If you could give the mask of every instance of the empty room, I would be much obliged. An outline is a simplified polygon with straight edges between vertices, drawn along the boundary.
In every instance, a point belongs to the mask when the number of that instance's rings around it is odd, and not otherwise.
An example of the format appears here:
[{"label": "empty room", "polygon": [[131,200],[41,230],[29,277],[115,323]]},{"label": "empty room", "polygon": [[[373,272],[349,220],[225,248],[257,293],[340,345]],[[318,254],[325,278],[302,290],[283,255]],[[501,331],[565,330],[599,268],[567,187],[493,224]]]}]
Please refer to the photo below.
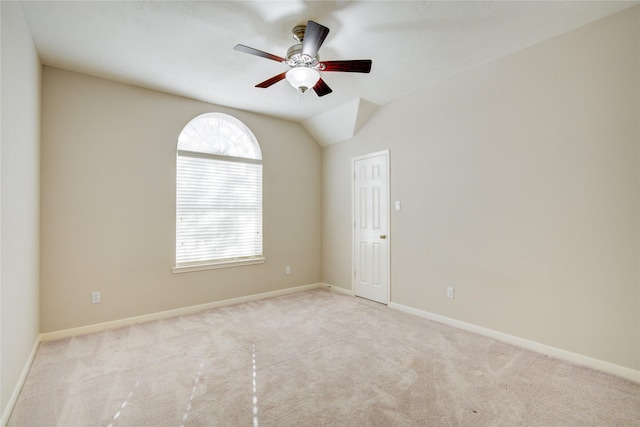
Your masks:
[{"label": "empty room", "polygon": [[0,1],[0,380],[1,426],[239,426],[640,425],[640,1],[304,1]]}]

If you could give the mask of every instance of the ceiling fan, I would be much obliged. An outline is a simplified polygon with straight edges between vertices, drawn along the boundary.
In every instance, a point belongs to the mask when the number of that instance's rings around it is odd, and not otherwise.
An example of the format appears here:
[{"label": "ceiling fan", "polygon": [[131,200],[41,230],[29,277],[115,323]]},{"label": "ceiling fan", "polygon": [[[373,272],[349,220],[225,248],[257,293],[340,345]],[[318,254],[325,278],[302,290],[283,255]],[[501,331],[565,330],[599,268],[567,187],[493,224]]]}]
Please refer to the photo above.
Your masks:
[{"label": "ceiling fan", "polygon": [[254,87],[266,88],[286,78],[292,86],[302,93],[311,88],[321,97],[333,92],[320,76],[321,71],[369,73],[372,65],[372,60],[319,61],[318,51],[329,32],[329,28],[310,20],[306,25],[298,25],[293,28],[292,33],[294,39],[299,42],[289,48],[285,58],[239,44],[235,46],[234,50],[247,53],[280,62],[290,66],[289,70],[258,84]]}]

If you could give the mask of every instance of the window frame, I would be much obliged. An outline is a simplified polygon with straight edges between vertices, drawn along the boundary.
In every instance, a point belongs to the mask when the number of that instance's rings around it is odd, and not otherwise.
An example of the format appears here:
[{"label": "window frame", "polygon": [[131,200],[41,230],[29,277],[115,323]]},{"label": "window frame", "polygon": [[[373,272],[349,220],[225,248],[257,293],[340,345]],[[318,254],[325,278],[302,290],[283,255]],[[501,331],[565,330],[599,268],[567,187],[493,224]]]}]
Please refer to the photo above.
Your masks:
[{"label": "window frame", "polygon": [[[264,173],[261,149],[257,140],[249,128],[239,119],[224,113],[206,113],[193,118],[181,131],[177,146],[176,155],[176,205],[174,259],[173,273],[179,273],[215,269],[261,264],[265,263],[264,250],[264,221],[263,190],[263,179]],[[235,258],[223,258],[191,261],[178,263],[178,163],[181,153],[185,157],[194,157],[219,161],[260,165],[260,186],[259,190],[260,202],[260,254]],[[212,146],[208,142],[204,144],[198,144],[198,148],[206,148],[198,151],[181,149],[181,139],[185,133],[193,132],[193,127],[208,119],[223,120],[233,125],[233,131],[244,133],[243,143],[251,143],[255,152],[257,152],[257,158],[245,157],[239,157],[222,153],[215,153],[205,149]],[[223,143],[218,147],[222,150],[226,147]]]}]

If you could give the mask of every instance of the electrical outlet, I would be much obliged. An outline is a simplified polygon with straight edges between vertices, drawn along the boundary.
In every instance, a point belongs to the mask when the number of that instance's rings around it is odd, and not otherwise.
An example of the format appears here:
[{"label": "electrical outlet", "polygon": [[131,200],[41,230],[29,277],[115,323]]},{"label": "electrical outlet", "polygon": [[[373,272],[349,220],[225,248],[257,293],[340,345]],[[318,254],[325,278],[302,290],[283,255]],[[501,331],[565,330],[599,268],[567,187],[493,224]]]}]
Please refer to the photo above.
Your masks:
[{"label": "electrical outlet", "polygon": [[101,295],[99,291],[95,292],[92,292],[91,296],[91,300],[93,304],[100,303],[101,301]]},{"label": "electrical outlet", "polygon": [[285,274],[290,275],[291,273],[291,268],[290,266],[286,266],[285,269]]},{"label": "electrical outlet", "polygon": [[454,299],[454,288],[452,287],[447,287],[447,297],[451,299]]}]

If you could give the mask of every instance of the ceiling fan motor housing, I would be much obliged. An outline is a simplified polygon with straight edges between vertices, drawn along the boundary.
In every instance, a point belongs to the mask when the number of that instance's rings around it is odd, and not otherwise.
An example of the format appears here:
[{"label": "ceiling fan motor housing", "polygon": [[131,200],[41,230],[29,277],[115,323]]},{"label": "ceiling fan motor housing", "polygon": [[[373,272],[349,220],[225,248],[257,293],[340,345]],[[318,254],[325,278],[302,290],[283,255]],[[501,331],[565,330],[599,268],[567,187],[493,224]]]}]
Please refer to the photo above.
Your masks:
[{"label": "ceiling fan motor housing", "polygon": [[302,44],[295,44],[288,49],[286,56],[287,60],[287,64],[291,67],[295,67],[304,66],[314,68],[318,68],[319,64],[319,57],[317,54],[312,58],[307,55],[302,55]]}]

